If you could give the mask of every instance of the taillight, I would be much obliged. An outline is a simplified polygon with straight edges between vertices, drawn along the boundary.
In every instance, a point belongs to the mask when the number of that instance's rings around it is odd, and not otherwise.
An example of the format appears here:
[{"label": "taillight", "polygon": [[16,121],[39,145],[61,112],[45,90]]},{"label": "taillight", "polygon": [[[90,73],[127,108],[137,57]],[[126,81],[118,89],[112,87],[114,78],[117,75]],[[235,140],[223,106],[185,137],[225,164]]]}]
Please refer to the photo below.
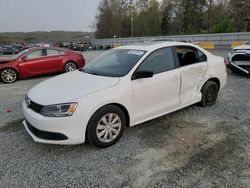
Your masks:
[{"label": "taillight", "polygon": [[228,59],[224,59],[225,66],[226,65],[230,64],[229,63]]}]

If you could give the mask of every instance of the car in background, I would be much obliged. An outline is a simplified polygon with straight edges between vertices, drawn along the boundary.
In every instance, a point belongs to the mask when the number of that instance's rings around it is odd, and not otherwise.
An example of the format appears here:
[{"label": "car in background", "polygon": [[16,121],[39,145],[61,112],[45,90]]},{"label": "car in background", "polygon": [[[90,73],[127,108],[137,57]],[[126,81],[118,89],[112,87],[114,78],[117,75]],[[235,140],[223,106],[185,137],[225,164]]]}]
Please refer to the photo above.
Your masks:
[{"label": "car in background", "polygon": [[7,55],[16,54],[20,51],[14,47],[8,46],[3,46],[5,47],[1,47],[0,51],[0,55]]},{"label": "car in background", "polygon": [[54,73],[61,72],[67,72],[75,70],[84,66],[85,64],[85,59],[81,53],[77,53],[72,51],[59,48],[45,47],[34,47],[36,48],[31,48],[24,50],[10,58],[0,58],[0,79],[5,83],[12,83],[19,79]]},{"label": "car in background", "polygon": [[170,38],[158,38],[150,40],[150,42],[174,42],[174,39]]},{"label": "car in background", "polygon": [[0,46],[0,55],[3,55],[3,47]]},{"label": "car in background", "polygon": [[179,41],[179,42],[192,43],[193,43],[193,41],[188,39],[182,39],[180,40]]},{"label": "car in background", "polygon": [[232,72],[248,77],[250,77],[250,45],[240,45],[242,46],[235,47],[232,51],[232,52],[228,54],[228,58],[229,59],[225,60],[228,68],[232,70]]},{"label": "car in background", "polygon": [[191,43],[197,45],[198,45],[202,42],[195,41],[188,39],[182,39],[178,41],[180,42]]},{"label": "car in background", "polygon": [[88,139],[89,143],[101,148],[108,147],[117,142],[121,137],[126,126],[132,126],[180,109],[199,102],[203,106],[211,106],[216,102],[218,94],[225,85],[227,75],[223,57],[215,56],[201,48],[192,44],[176,42],[166,42],[164,43],[146,43],[139,45],[131,45],[118,47],[110,50],[95,59],[89,63],[80,71],[75,71],[68,73],[46,80],[35,86],[28,92],[22,105],[25,119],[23,123],[27,131],[36,142],[55,144],[78,144],[83,143]]}]

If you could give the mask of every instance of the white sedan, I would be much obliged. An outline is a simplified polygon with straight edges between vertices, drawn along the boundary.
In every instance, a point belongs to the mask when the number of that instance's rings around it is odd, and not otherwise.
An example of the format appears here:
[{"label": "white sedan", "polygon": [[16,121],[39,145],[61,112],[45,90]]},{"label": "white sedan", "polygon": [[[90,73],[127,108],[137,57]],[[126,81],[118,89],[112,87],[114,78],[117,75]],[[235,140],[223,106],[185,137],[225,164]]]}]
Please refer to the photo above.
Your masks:
[{"label": "white sedan", "polygon": [[145,43],[141,45],[122,46],[108,51],[85,66],[83,70],[79,70],[54,77],[39,84],[34,87],[28,92],[22,105],[25,119],[23,123],[26,129],[35,141],[44,143],[57,144],[78,144],[83,143],[87,140],[91,143],[98,147],[104,148],[112,145],[118,141],[122,135],[125,127],[132,126],[177,110],[199,102],[203,106],[212,106],[216,101],[219,91],[225,86],[227,74],[223,58],[213,55],[204,49],[192,44],[177,42],[164,42],[162,43]]}]

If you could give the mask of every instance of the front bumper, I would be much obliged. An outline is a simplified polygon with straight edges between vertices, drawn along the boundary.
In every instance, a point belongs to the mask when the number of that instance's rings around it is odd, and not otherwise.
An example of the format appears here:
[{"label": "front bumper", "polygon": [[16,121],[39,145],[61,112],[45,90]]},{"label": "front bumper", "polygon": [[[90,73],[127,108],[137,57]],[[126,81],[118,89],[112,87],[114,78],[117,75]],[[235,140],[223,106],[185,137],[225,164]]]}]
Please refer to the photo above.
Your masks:
[{"label": "front bumper", "polygon": [[23,122],[24,127],[33,139],[34,141],[43,143],[52,144],[60,144],[65,145],[76,144],[80,144],[85,142],[85,131],[87,123],[85,122],[83,118],[78,115],[74,115],[69,117],[64,117],[58,118],[46,117],[39,114],[26,107],[26,105],[24,101],[22,104],[24,116],[25,118]]}]

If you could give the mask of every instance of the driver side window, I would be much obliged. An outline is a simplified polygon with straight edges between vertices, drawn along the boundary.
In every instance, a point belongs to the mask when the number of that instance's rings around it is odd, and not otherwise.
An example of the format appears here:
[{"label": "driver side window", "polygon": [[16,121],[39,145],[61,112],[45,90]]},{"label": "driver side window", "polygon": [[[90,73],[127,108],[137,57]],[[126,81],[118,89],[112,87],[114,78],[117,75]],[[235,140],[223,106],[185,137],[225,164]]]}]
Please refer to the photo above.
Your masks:
[{"label": "driver side window", "polygon": [[165,72],[171,70],[175,68],[175,64],[173,55],[172,50],[170,47],[166,47],[168,48],[163,48],[155,51],[150,54],[142,63],[137,70],[138,71],[153,71],[154,73],[155,74]]},{"label": "driver side window", "polygon": [[28,54],[27,55],[27,59],[29,59],[38,58],[43,56],[43,51],[41,50],[37,50],[33,51]]}]

